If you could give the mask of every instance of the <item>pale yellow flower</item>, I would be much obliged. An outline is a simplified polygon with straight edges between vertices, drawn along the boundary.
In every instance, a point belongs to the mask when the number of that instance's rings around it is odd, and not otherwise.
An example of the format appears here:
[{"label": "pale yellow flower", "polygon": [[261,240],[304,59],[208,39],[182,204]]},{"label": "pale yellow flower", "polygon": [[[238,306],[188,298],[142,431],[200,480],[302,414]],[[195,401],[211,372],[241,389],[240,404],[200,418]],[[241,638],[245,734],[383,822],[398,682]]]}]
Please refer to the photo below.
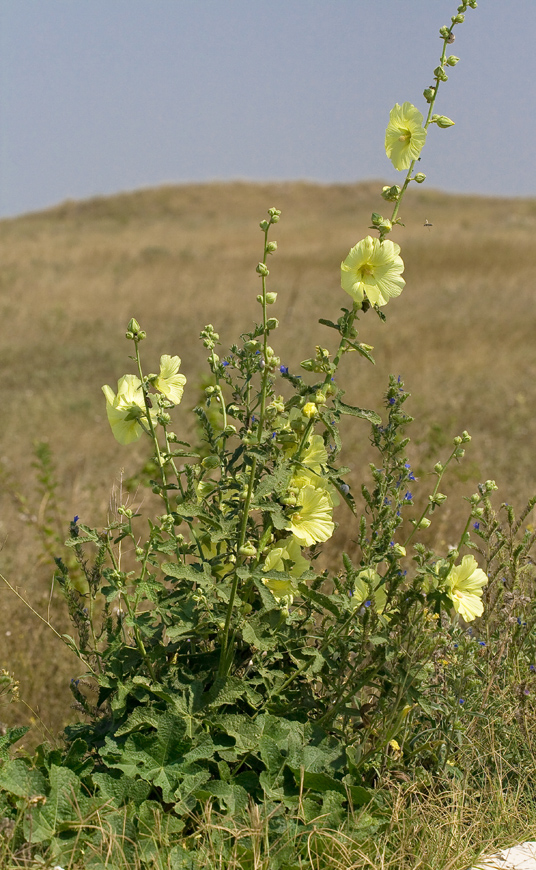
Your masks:
[{"label": "pale yellow flower", "polygon": [[390,298],[398,296],[404,287],[405,282],[401,275],[404,269],[404,263],[399,255],[400,247],[389,240],[381,242],[377,239],[367,236],[351,249],[347,257],[341,264],[341,286],[354,300],[360,306],[365,297],[373,304],[381,306],[386,305]]},{"label": "pale yellow flower", "polygon": [[[262,568],[263,572],[288,572],[292,578],[299,578],[310,567],[310,563],[303,557],[299,543],[292,537],[279,542],[277,546],[272,547],[267,554]],[[263,582],[278,601],[286,606],[292,604],[297,587],[293,579],[266,577]]]},{"label": "pale yellow flower", "polygon": [[488,576],[479,568],[475,558],[471,554],[463,557],[461,565],[453,567],[446,579],[447,593],[453,603],[454,608],[467,623],[482,615],[483,611],[483,604],[482,600],[483,588],[488,582]]},{"label": "pale yellow flower", "polygon": [[401,107],[397,102],[390,113],[390,118],[385,137],[385,148],[387,156],[398,171],[408,169],[411,163],[418,158],[425,143],[427,132],[423,127],[423,116],[415,106],[405,101]]},{"label": "pale yellow flower", "polygon": [[387,598],[385,585],[381,584],[382,578],[373,568],[367,568],[360,571],[355,581],[354,588],[352,595],[352,605],[355,609],[368,601],[374,600],[376,611],[381,614],[384,610]]},{"label": "pale yellow flower", "polygon": [[[126,375],[119,379],[117,394],[107,385],[101,387],[106,398],[106,406],[107,414],[114,436],[118,442],[124,445],[137,441],[143,433],[143,424],[147,425],[147,418],[141,381],[134,375]],[[151,412],[152,416],[156,412]]]},{"label": "pale yellow flower", "polygon": [[154,381],[154,387],[168,399],[175,404],[179,404],[182,399],[186,377],[178,372],[182,360],[177,356],[162,355],[160,361],[160,373]]},{"label": "pale yellow flower", "polygon": [[308,484],[299,489],[297,496],[298,510],[293,513],[290,519],[288,527],[299,542],[301,546],[311,546],[315,543],[328,540],[333,533],[335,526],[331,519],[332,511],[332,504],[328,493]]}]

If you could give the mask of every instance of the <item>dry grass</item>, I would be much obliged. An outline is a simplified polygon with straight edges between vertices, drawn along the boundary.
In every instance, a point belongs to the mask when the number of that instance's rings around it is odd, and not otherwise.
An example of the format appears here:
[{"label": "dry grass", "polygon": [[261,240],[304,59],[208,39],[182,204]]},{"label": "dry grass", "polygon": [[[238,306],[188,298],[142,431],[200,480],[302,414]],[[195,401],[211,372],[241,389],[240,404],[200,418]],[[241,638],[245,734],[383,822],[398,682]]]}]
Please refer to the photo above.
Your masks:
[{"label": "dry grass", "polygon": [[[145,455],[143,443],[124,449],[114,442],[106,422],[101,384],[112,384],[129,369],[129,347],[123,336],[129,317],[136,316],[150,336],[143,349],[148,370],[156,370],[160,353],[180,354],[191,390],[181,408],[196,402],[196,387],[204,370],[204,351],[196,336],[207,321],[219,330],[224,349],[258,316],[256,264],[262,252],[259,221],[273,204],[284,212],[275,234],[280,247],[272,262],[269,289],[279,292],[276,314],[281,322],[276,347],[284,363],[297,372],[300,360],[313,354],[315,343],[333,346],[333,335],[316,321],[322,316],[334,319],[348,300],[339,287],[339,263],[350,247],[366,234],[371,211],[381,209],[380,184],[325,186],[303,183],[259,185],[237,184],[170,187],[63,205],[49,211],[0,222],[0,281],[2,422],[0,444],[4,489],[0,494],[1,571],[45,614],[48,608],[60,631],[68,628],[62,605],[50,594],[51,566],[40,559],[32,522],[45,508],[36,497],[31,444],[46,439],[53,448],[60,483],[63,523],[78,513],[84,522],[100,525],[107,515],[111,489],[124,468],[127,476],[136,471]],[[536,423],[532,409],[536,369],[533,294],[533,235],[536,224],[536,201],[448,196],[421,188],[413,190],[402,210],[406,227],[395,232],[406,264],[407,288],[388,308],[386,325],[369,312],[361,321],[360,339],[375,346],[376,367],[347,356],[342,376],[349,402],[378,409],[389,372],[402,375],[413,397],[405,407],[416,416],[411,457],[425,497],[428,471],[448,450],[449,439],[465,428],[474,436],[466,460],[451,479],[450,497],[429,533],[440,547],[455,540],[466,513],[462,495],[470,495],[478,481],[492,477],[499,483],[501,499],[520,505],[535,489],[532,460]],[[1,595],[0,661],[21,679],[22,695],[54,732],[71,716],[66,682],[79,671],[76,660],[3,588]],[[368,427],[359,421],[348,431],[344,461],[351,466],[353,483],[358,485],[367,471]],[[341,527],[330,552],[351,547],[352,527],[348,518],[341,517]],[[24,720],[24,711],[10,709],[0,714],[9,722]],[[29,500],[23,511],[6,483]],[[184,413],[175,427],[181,433],[189,424]]]}]

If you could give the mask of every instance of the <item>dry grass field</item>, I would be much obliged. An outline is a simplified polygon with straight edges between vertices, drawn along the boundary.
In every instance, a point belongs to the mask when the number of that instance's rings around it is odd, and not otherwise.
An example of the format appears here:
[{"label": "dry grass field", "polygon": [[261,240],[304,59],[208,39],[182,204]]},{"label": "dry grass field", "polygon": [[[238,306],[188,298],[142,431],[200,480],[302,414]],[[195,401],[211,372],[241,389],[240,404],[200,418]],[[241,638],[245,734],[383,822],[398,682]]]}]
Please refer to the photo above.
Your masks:
[{"label": "dry grass field", "polygon": [[[57,471],[58,533],[62,537],[75,513],[88,525],[105,523],[114,489],[139,469],[147,454],[143,441],[125,448],[114,441],[106,419],[102,383],[115,387],[118,378],[131,369],[124,334],[129,318],[135,315],[149,335],[143,347],[146,371],[157,371],[161,353],[179,354],[189,383],[174,427],[180,438],[189,432],[188,407],[194,406],[205,367],[198,331],[210,321],[220,333],[223,352],[261,313],[255,299],[261,285],[254,269],[263,251],[258,223],[272,205],[283,211],[275,233],[279,248],[270,265],[269,289],[279,292],[273,312],[281,322],[274,344],[285,365],[297,373],[300,360],[313,355],[316,344],[334,347],[334,334],[317,323],[319,317],[334,319],[349,299],[339,287],[339,264],[352,246],[367,233],[371,211],[382,211],[381,183],[324,186],[300,182],[281,184],[214,184],[167,187],[81,202],[69,202],[47,211],[0,222],[1,423],[0,433],[0,570],[59,630],[68,631],[68,621],[57,591],[51,589],[53,566],[44,555],[37,528],[49,511],[40,495],[33,466],[33,443],[48,441]],[[519,506],[536,491],[534,402],[536,394],[536,306],[534,296],[536,201],[451,196],[419,187],[411,191],[401,210],[405,226],[394,233],[406,265],[404,294],[386,308],[388,323],[382,324],[372,310],[360,320],[360,339],[374,346],[375,367],[351,354],[344,359],[340,378],[350,403],[379,410],[389,373],[401,374],[413,398],[404,407],[415,416],[410,454],[419,481],[413,495],[426,498],[433,463],[449,454],[451,438],[466,428],[473,437],[464,463],[449,477],[448,499],[428,534],[439,548],[455,542],[466,517],[465,501],[479,481],[494,477],[499,485],[498,499]],[[0,710],[0,718],[12,725],[40,720],[54,733],[73,715],[67,683],[78,674],[78,662],[6,587],[1,589],[0,662],[21,680],[21,695],[34,711],[18,705]],[[356,488],[368,476],[369,432],[366,422],[357,420],[347,432],[344,458]],[[329,560],[352,545],[352,522],[339,508],[341,528],[330,544]]]}]

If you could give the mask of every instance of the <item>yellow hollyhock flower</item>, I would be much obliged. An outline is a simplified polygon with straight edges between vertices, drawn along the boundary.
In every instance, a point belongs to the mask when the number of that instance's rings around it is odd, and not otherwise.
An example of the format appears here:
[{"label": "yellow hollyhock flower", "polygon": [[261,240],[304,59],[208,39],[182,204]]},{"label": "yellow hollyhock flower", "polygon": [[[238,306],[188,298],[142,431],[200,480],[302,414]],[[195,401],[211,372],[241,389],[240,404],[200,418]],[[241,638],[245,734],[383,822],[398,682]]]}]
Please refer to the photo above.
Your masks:
[{"label": "yellow hollyhock flower", "polygon": [[181,359],[177,356],[171,356],[166,354],[161,356],[160,363],[160,373],[154,381],[154,387],[168,399],[175,404],[179,404],[182,398],[186,379],[184,375],[178,373],[181,362]]},{"label": "yellow hollyhock flower", "polygon": [[333,533],[335,526],[331,519],[332,509],[332,504],[328,493],[308,484],[299,489],[297,496],[298,510],[292,514],[288,526],[301,546],[311,546],[315,543],[328,540]]},{"label": "yellow hollyhock flower", "polygon": [[[291,538],[279,542],[278,546],[272,547],[267,554],[262,570],[266,572],[288,572],[292,578],[299,578],[309,568],[310,564],[302,555],[300,546],[296,538]],[[291,579],[267,577],[262,580],[277,601],[287,606],[293,603],[294,594],[297,590],[295,582]]]},{"label": "yellow hollyhock flower", "polygon": [[[107,385],[101,387],[106,398],[106,407],[108,419],[114,436],[118,442],[124,445],[137,441],[143,433],[143,423],[147,424],[147,418],[141,381],[134,375],[126,375],[119,379],[117,394]],[[152,417],[155,412],[151,412]]]},{"label": "yellow hollyhock flower", "polygon": [[467,555],[463,557],[461,565],[453,567],[446,579],[447,593],[453,602],[454,608],[467,623],[482,615],[483,611],[483,604],[482,600],[483,588],[488,582],[488,577],[479,567],[473,555]]},{"label": "yellow hollyhock flower", "polygon": [[354,300],[360,306],[365,297],[373,304],[381,306],[386,305],[390,298],[400,295],[405,285],[405,281],[401,276],[404,269],[403,259],[399,255],[401,247],[389,240],[381,242],[377,239],[367,236],[351,249],[347,257],[341,264],[341,286]]},{"label": "yellow hollyhock flower", "polygon": [[387,156],[398,171],[408,169],[411,163],[418,158],[425,143],[427,132],[423,127],[423,117],[419,110],[409,102],[404,102],[401,107],[397,102],[390,113],[390,118],[385,137],[385,148]]},{"label": "yellow hollyhock flower", "polygon": [[381,614],[385,607],[387,597],[385,585],[380,585],[382,579],[380,575],[371,568],[361,570],[356,579],[352,596],[352,606],[356,608],[373,598],[375,606],[377,612]]}]

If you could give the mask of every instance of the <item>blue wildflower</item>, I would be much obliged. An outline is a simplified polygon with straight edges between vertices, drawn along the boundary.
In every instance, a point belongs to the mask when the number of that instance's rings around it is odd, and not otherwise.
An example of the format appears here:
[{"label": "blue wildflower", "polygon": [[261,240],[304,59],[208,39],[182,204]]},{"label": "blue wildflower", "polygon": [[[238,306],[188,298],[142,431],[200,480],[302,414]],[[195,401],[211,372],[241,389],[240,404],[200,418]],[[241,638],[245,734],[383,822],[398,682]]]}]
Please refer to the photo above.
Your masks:
[{"label": "blue wildflower", "polygon": [[288,374],[289,371],[288,366],[282,365],[281,365],[279,370],[281,374]]},{"label": "blue wildflower", "polygon": [[479,522],[475,522],[473,525],[473,527],[475,530],[479,530],[480,528],[480,524]]}]

